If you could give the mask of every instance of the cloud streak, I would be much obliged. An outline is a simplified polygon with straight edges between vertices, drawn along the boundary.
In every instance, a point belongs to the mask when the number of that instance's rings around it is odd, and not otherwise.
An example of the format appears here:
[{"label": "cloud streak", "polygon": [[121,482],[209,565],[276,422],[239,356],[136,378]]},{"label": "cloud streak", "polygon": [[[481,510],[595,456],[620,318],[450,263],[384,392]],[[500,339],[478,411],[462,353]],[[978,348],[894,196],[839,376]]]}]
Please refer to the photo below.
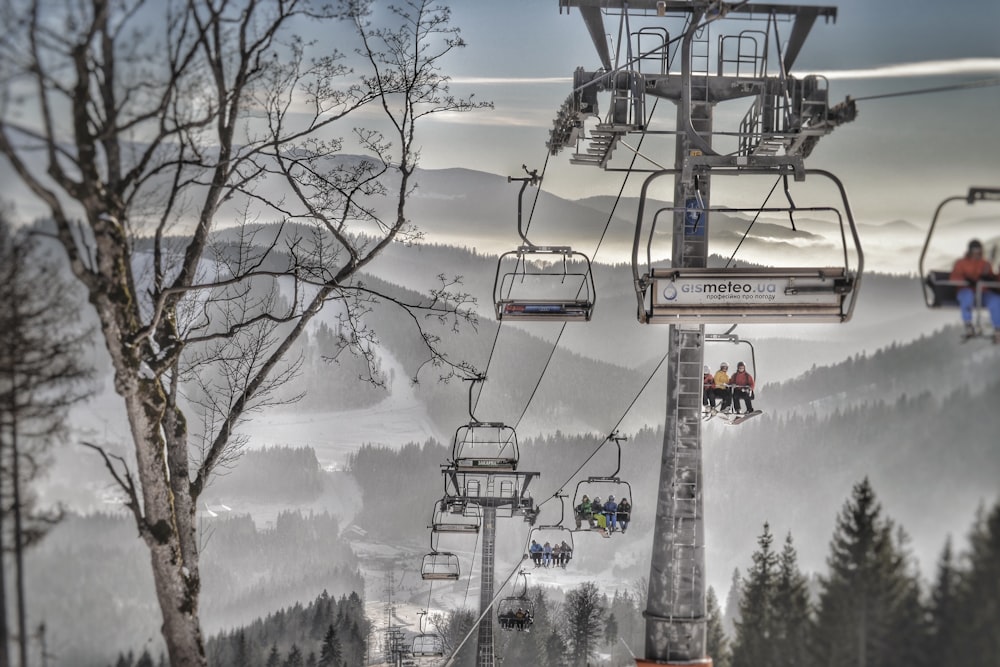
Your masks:
[{"label": "cloud streak", "polygon": [[884,65],[868,68],[844,70],[831,70],[815,72],[830,79],[846,80],[851,79],[872,79],[903,78],[973,74],[1000,74],[1000,58],[963,58],[961,59],[939,60]]},{"label": "cloud streak", "polygon": [[450,83],[464,85],[529,85],[566,84],[572,84],[573,77],[463,77],[459,76],[450,78]]}]

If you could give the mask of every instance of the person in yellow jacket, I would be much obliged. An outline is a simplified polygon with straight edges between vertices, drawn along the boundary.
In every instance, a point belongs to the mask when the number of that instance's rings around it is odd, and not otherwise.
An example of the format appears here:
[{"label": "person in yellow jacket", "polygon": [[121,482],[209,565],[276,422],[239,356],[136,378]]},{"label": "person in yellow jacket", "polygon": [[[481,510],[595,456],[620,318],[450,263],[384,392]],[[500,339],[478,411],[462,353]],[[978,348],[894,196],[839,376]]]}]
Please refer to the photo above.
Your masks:
[{"label": "person in yellow jacket", "polygon": [[732,402],[732,388],[729,386],[730,380],[728,373],[728,363],[722,362],[719,369],[714,376],[714,384],[713,395],[722,400],[721,410],[724,412],[729,412]]}]

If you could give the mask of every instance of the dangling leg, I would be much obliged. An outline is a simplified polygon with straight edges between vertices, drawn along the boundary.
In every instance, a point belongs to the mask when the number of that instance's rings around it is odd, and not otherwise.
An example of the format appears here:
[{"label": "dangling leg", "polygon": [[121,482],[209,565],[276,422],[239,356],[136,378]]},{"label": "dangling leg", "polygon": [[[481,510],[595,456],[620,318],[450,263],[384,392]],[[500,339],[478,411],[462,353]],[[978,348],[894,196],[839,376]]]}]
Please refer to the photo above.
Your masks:
[{"label": "dangling leg", "polygon": [[984,306],[988,309],[994,329],[993,343],[1000,345],[1000,294],[992,292],[985,292],[983,296]]},{"label": "dangling leg", "polygon": [[956,297],[960,307],[961,317],[965,327],[964,338],[969,338],[975,335],[973,323],[973,310],[975,303],[975,293],[973,289],[969,288],[962,288],[957,291]]}]

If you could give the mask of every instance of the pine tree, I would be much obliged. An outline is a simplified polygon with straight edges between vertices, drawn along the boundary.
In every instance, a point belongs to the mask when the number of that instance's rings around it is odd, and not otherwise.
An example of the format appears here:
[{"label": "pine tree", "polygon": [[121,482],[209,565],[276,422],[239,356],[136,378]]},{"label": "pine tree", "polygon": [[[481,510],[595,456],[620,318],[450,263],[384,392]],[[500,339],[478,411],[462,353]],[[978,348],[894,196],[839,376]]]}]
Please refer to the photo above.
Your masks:
[{"label": "pine tree", "polygon": [[805,667],[810,664],[811,658],[808,641],[812,629],[811,610],[807,580],[798,569],[797,554],[794,548],[791,534],[788,533],[778,564],[778,577],[775,585],[773,619],[775,631],[772,637],[775,644],[776,655],[774,665],[789,667]]},{"label": "pine tree", "polygon": [[548,636],[545,642],[545,663],[546,667],[560,667],[566,664],[566,660],[568,648],[566,643],[554,629]]},{"label": "pine tree", "polygon": [[910,559],[903,550],[903,534],[895,538],[893,521],[882,517],[882,509],[867,478],[854,487],[852,496],[839,515],[828,559],[829,573],[822,579],[816,630],[813,636],[815,655],[825,667],[891,667],[918,664],[922,661],[921,649],[925,644],[917,580],[911,569]]},{"label": "pine tree", "polygon": [[297,645],[293,644],[284,662],[282,667],[304,667],[304,659],[301,650]]},{"label": "pine tree", "polygon": [[604,639],[606,644],[612,646],[617,642],[619,634],[619,626],[615,615],[612,611],[606,618],[604,629]]},{"label": "pine tree", "polygon": [[987,515],[980,511],[970,539],[970,551],[967,557],[968,567],[961,580],[961,607],[964,617],[962,638],[963,650],[963,667],[996,667],[1000,649],[1000,562],[1000,502]]},{"label": "pine tree", "polygon": [[334,626],[330,624],[323,639],[319,660],[319,667],[336,667],[340,662],[342,655],[341,645]]},{"label": "pine tree", "polygon": [[600,635],[604,610],[601,594],[593,582],[585,582],[568,593],[564,605],[568,643],[570,648],[572,665],[584,666],[596,651]]},{"label": "pine tree", "polygon": [[154,663],[151,655],[148,650],[149,649],[145,649],[135,664],[135,667],[154,667]]},{"label": "pine tree", "polygon": [[247,643],[245,630],[241,629],[237,634],[235,638],[234,659],[234,664],[249,667],[251,664],[250,651]]},{"label": "pine tree", "polygon": [[271,647],[266,663],[266,667],[281,667],[281,659],[276,642]]},{"label": "pine tree", "polygon": [[742,598],[742,581],[739,569],[734,567],[730,588],[726,598],[726,603],[724,611],[723,627],[728,637],[735,637],[736,633],[736,624],[740,619],[740,605]]},{"label": "pine tree", "polygon": [[732,651],[732,667],[755,667],[772,664],[776,656],[772,640],[773,622],[773,603],[778,572],[778,555],[772,550],[773,536],[770,531],[769,524],[765,523],[763,532],[758,539],[758,549],[752,556],[752,564],[742,585],[743,593],[740,605],[740,620],[736,624],[736,635]]},{"label": "pine tree", "polygon": [[930,600],[930,625],[927,652],[929,665],[945,664],[948,658],[954,658],[959,655],[958,646],[959,621],[961,614],[959,595],[960,575],[955,566],[951,540],[949,536],[938,562],[936,577]]},{"label": "pine tree", "polygon": [[729,644],[723,625],[722,613],[714,589],[709,587],[707,593],[706,601],[707,613],[707,655],[712,658],[713,667],[730,667],[731,657],[728,644]]}]

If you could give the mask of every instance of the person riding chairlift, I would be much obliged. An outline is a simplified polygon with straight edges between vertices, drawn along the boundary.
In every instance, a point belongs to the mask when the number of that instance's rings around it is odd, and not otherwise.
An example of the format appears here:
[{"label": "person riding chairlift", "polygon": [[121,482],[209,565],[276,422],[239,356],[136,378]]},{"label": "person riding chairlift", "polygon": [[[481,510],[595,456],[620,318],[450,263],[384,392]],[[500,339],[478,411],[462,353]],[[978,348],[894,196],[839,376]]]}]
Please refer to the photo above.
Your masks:
[{"label": "person riding chairlift", "polygon": [[[956,295],[961,311],[961,316],[965,326],[965,339],[978,335],[972,322],[973,316],[972,311],[976,304],[976,286],[980,281],[993,282],[1000,280],[988,260],[983,257],[983,246],[979,240],[974,239],[969,242],[966,254],[955,263],[950,277],[951,281],[964,281],[968,285],[958,288]],[[990,289],[982,289],[982,305],[989,311],[994,330],[993,343],[1000,344],[1000,294]]]},{"label": "person riding chairlift", "polygon": [[714,387],[715,389],[714,375],[712,374],[708,365],[704,365],[703,386],[703,407],[708,406],[711,410],[715,410],[715,404]]},{"label": "person riding chairlift", "polygon": [[730,380],[728,373],[728,363],[722,362],[719,369],[714,376],[714,388],[712,391],[713,396],[722,400],[721,410],[724,412],[729,412],[732,401],[732,392],[729,386]]},{"label": "person riding chairlift", "polygon": [[737,363],[737,372],[729,379],[733,394],[734,413],[740,414],[740,409],[741,401],[745,402],[746,406],[745,415],[753,411],[751,400],[754,394],[755,383],[752,375],[748,373],[743,362]]}]

